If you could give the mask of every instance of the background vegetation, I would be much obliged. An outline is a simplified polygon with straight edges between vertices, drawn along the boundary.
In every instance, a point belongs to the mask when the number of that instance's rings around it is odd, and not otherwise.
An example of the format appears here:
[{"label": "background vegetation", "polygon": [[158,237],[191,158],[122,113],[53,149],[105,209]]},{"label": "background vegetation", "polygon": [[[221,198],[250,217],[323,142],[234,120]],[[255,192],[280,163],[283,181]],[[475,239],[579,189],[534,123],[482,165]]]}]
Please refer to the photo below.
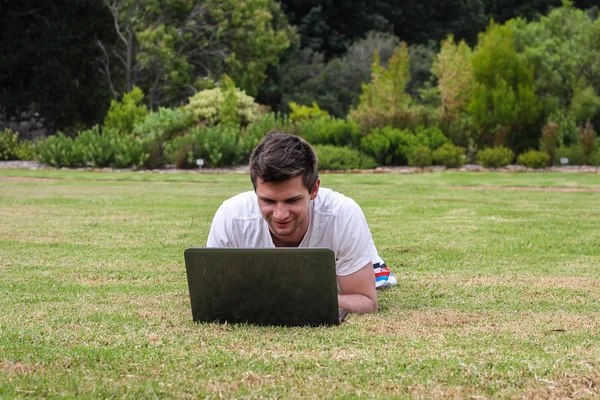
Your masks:
[{"label": "background vegetation", "polygon": [[[589,1],[548,0],[519,4],[486,0],[405,2],[353,0],[345,3],[262,0],[239,1],[147,0],[96,0],[89,7],[78,1],[64,0],[41,6],[28,1],[6,3],[0,16],[0,136],[0,159],[33,157],[53,166],[98,166],[158,168],[168,165],[192,168],[201,157],[207,166],[225,166],[245,161],[254,144],[274,126],[302,136],[316,145],[344,146],[354,152],[343,168],[370,168],[373,162],[360,162],[362,156],[374,157],[378,165],[457,165],[479,161],[478,151],[504,146],[513,153],[508,161],[541,168],[558,163],[599,165],[597,127],[600,120],[600,21],[597,6]],[[27,127],[33,124],[53,136],[51,142],[18,151],[10,146],[15,130],[22,139],[32,139]],[[532,161],[530,151],[540,151],[549,155]],[[442,156],[435,151],[448,142]]]}]

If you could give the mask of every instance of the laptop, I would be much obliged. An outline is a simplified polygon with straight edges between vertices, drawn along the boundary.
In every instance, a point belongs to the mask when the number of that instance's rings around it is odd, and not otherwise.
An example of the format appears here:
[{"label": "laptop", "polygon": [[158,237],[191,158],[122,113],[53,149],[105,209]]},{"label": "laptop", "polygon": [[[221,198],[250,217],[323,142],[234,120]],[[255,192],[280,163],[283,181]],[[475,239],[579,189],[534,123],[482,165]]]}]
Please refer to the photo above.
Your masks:
[{"label": "laptop", "polygon": [[193,319],[196,322],[247,323],[260,325],[303,326],[337,325],[341,323],[347,312],[338,308],[337,285],[334,252],[327,248],[206,248],[194,247],[186,249],[184,254]]}]

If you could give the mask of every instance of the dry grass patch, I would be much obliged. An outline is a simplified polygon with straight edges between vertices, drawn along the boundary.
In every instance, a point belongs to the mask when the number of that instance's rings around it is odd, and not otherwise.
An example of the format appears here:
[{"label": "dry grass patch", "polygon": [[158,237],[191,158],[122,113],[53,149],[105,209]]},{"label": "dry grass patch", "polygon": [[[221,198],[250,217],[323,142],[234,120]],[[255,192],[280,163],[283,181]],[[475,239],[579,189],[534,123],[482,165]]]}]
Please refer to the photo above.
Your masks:
[{"label": "dry grass patch", "polygon": [[10,382],[15,376],[20,375],[30,374],[37,371],[41,368],[39,365],[36,365],[19,362],[13,362],[8,360],[0,361],[0,370],[4,376],[8,378]]},{"label": "dry grass patch", "polygon": [[571,187],[539,187],[511,186],[451,186],[451,188],[461,189],[478,190],[486,190],[509,191],[530,191],[553,192],[600,192],[600,188],[593,188]]},{"label": "dry grass patch", "polygon": [[596,370],[585,374],[577,374],[566,372],[555,378],[549,379],[537,379],[535,387],[527,389],[523,397],[527,399],[595,399],[600,398],[600,372]]}]

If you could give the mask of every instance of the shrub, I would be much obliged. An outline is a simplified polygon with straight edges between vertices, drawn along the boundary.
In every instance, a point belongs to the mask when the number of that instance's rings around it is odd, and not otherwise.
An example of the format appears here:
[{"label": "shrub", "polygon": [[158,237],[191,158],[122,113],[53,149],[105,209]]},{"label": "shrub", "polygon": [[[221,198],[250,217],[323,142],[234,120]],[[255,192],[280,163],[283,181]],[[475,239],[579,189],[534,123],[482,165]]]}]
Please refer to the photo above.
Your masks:
[{"label": "shrub", "polygon": [[498,147],[485,149],[479,152],[477,156],[477,160],[479,164],[486,168],[496,168],[505,166],[511,163],[514,158],[514,153],[509,149],[503,146]]},{"label": "shrub", "polygon": [[408,165],[413,166],[421,167],[430,166],[432,163],[432,152],[430,148],[424,145],[420,144],[411,149],[408,154]]},{"label": "shrub", "polygon": [[554,122],[549,122],[542,130],[541,149],[549,155],[550,159],[550,165],[553,165],[556,161],[556,151],[558,143],[558,125]]},{"label": "shrub", "polygon": [[295,122],[308,119],[314,119],[329,116],[327,111],[320,108],[317,103],[313,101],[311,107],[304,105],[300,105],[294,102],[290,102],[289,105],[291,112],[289,116],[292,121]]},{"label": "shrub", "polygon": [[196,159],[200,157],[200,150],[194,133],[175,138],[165,146],[165,160],[170,163],[174,164],[175,167],[179,169],[192,169],[197,167]]},{"label": "shrub", "polygon": [[0,132],[0,160],[32,160],[34,156],[32,144],[30,141],[19,141],[19,132],[14,132],[10,129],[6,129]]},{"label": "shrub", "polygon": [[47,139],[38,141],[35,147],[36,153],[38,158],[41,163],[59,168],[64,167],[77,167],[83,165],[83,157],[78,148],[74,145],[74,141],[60,132],[55,135],[47,138]]},{"label": "shrub", "polygon": [[143,138],[146,138],[158,136],[164,140],[169,140],[177,136],[183,136],[185,133],[194,123],[193,118],[190,113],[185,111],[181,108],[159,108],[158,112],[153,112],[149,114],[141,121],[134,126],[133,133]]},{"label": "shrub", "polygon": [[209,126],[202,128],[196,128],[192,129],[192,133],[195,145],[199,151],[198,157],[206,160],[209,165],[215,167],[221,167],[234,165],[240,162],[243,155],[241,149],[238,145],[238,132],[234,127],[218,125],[216,126]]},{"label": "shrub", "polygon": [[596,142],[596,133],[592,125],[589,120],[588,120],[585,126],[581,127],[579,131],[580,133],[580,138],[579,142],[582,149],[584,160],[584,164],[590,164],[590,159],[591,155],[595,152],[598,146]]},{"label": "shrub", "polygon": [[435,164],[439,165],[443,165],[449,168],[455,168],[464,165],[465,161],[465,149],[461,147],[457,147],[450,143],[446,143],[437,149],[432,152],[432,159]]},{"label": "shrub", "polygon": [[558,147],[556,154],[556,158],[555,165],[564,165],[561,161],[562,159],[566,159],[567,161],[565,165],[584,165],[584,155],[581,146],[577,145],[573,145],[568,147]]},{"label": "shrub", "polygon": [[600,167],[600,150],[597,150],[591,155],[590,160],[590,165],[598,167]]},{"label": "shrub", "polygon": [[317,154],[319,162],[318,165],[320,170],[328,169],[333,170],[363,169],[367,169],[376,167],[376,161],[371,157],[361,153],[357,149],[353,149],[346,147],[338,147],[331,145],[315,145],[314,148]]},{"label": "shrub", "polygon": [[[225,98],[221,88],[216,88],[201,91],[189,98],[189,103],[183,108],[191,113],[196,121],[213,125],[221,122],[222,118],[221,111]],[[237,100],[237,116],[241,125],[245,126],[259,119],[262,113],[259,105],[255,103],[254,98],[237,88],[234,88],[234,94]]]},{"label": "shrub", "polygon": [[89,164],[92,166],[97,168],[110,166],[114,161],[115,144],[111,134],[110,133],[114,130],[108,129],[104,131],[108,134],[101,134],[99,127],[97,125],[90,129],[82,132],[75,138],[74,145],[77,150],[82,156],[82,160],[84,164]]},{"label": "shrub", "polygon": [[432,150],[435,150],[447,143],[449,143],[448,139],[442,132],[438,127],[428,127],[420,126],[415,129],[416,139],[420,144],[425,146]]},{"label": "shrub", "polygon": [[125,133],[130,133],[136,124],[145,119],[148,113],[148,109],[142,102],[144,95],[143,91],[139,88],[134,86],[133,90],[131,92],[124,94],[120,102],[113,100],[112,99],[110,107],[104,121],[104,128],[113,129]]},{"label": "shrub", "polygon": [[526,167],[535,169],[544,168],[548,166],[550,162],[550,156],[545,152],[534,150],[530,150],[526,152],[519,155],[517,159],[517,164],[522,165]]},{"label": "shrub", "polygon": [[408,161],[408,154],[418,143],[416,136],[407,130],[401,130],[388,127],[381,129],[375,129],[361,139],[360,147],[366,154],[375,158],[379,165],[406,165]]},{"label": "shrub", "polygon": [[357,148],[359,147],[362,134],[357,124],[345,120],[327,116],[317,118],[303,120],[296,123],[296,133],[313,145],[320,144],[328,144],[340,147],[347,146]]},{"label": "shrub", "polygon": [[244,157],[248,157],[256,146],[268,132],[275,129],[281,132],[290,133],[294,132],[294,127],[288,117],[284,115],[279,116],[278,114],[272,113],[266,113],[268,114],[261,115],[259,119],[249,125],[241,131],[238,145]]}]

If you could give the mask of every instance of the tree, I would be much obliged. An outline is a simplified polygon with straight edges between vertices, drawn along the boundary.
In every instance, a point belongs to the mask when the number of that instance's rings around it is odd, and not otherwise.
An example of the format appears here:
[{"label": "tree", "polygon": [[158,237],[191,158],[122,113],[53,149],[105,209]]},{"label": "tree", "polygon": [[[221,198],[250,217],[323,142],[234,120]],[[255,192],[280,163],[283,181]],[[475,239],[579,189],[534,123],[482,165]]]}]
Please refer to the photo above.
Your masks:
[{"label": "tree", "polygon": [[295,33],[284,20],[277,4],[272,0],[248,0],[243,2],[232,0],[210,0],[203,2],[188,0],[110,0],[107,4],[112,13],[119,40],[111,45],[99,44],[105,51],[105,73],[112,85],[115,94],[131,90],[134,84],[140,87],[148,94],[151,109],[159,105],[180,103],[193,93],[214,84],[223,73],[228,73],[238,86],[251,94],[256,94],[259,85],[265,80],[265,67],[277,63],[281,54],[289,45]]},{"label": "tree", "polygon": [[473,56],[473,75],[475,83],[471,100],[468,109],[476,125],[480,127],[483,141],[490,145],[508,145],[514,150],[519,150],[539,141],[539,129],[534,128],[539,116],[541,108],[535,90],[532,65],[516,52],[511,21],[504,25],[498,25],[492,22],[485,33],[480,34],[479,42]]},{"label": "tree", "polygon": [[100,50],[96,45],[96,40],[110,40],[111,24],[110,14],[100,1],[83,2],[74,0],[58,0],[50,2],[24,1],[5,1],[1,3],[0,23],[0,114],[6,114],[7,118],[41,119],[49,130],[63,130],[84,125],[90,125],[101,121],[108,106],[110,94],[98,69],[98,60],[101,55]]}]

